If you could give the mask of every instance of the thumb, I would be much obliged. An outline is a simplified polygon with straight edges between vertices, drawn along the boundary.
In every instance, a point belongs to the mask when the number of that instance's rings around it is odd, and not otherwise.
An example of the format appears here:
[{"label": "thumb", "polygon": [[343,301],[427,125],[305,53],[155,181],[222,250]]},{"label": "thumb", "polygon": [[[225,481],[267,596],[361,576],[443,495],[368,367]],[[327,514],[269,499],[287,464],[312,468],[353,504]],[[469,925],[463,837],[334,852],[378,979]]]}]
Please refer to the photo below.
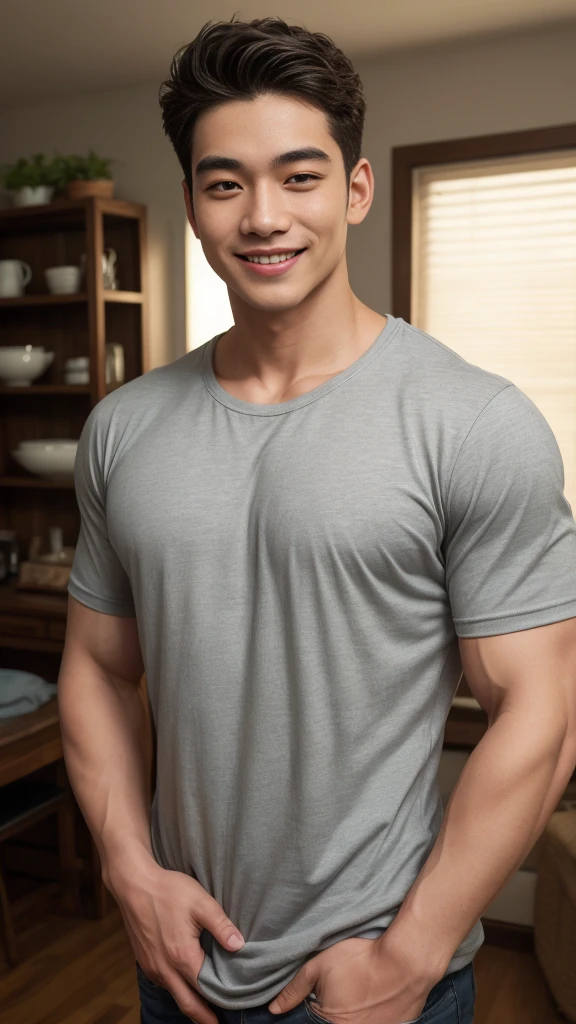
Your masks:
[{"label": "thumb", "polygon": [[307,962],[296,974],[280,993],[276,995],[273,1001],[269,1004],[268,1009],[273,1013],[284,1013],[300,1004],[304,999],[308,995],[312,992],[316,978],[312,976],[313,971]]},{"label": "thumb", "polygon": [[245,944],[245,940],[238,929],[227,916],[218,902],[207,893],[197,910],[196,915],[197,922],[211,933],[222,946],[233,951],[239,950]]}]

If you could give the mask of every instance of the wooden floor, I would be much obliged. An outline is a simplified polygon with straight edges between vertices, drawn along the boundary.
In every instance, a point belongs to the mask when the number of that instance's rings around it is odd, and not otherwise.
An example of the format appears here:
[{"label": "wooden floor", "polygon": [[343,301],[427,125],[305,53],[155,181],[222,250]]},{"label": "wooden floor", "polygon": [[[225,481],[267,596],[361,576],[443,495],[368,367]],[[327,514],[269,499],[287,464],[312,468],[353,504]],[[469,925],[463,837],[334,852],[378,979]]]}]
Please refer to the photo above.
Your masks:
[{"label": "wooden floor", "polygon": [[[19,897],[16,903],[15,923],[23,962],[10,971],[0,950],[0,1019],[3,1024],[139,1024],[139,1009],[134,958],[119,910],[115,908],[105,919],[97,920],[68,918],[60,912],[57,884],[44,884],[41,888]],[[536,960],[532,954],[485,945],[477,953],[474,961],[477,989],[475,1024],[566,1024],[565,1018],[555,1012],[554,1004]]]}]

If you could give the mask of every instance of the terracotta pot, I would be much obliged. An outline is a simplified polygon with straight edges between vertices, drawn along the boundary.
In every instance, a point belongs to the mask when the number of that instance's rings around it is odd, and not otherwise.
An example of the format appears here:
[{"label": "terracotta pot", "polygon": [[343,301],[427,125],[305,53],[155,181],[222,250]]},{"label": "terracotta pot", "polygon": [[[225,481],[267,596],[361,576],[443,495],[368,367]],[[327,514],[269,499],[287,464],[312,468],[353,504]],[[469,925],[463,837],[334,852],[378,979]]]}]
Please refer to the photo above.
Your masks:
[{"label": "terracotta pot", "polygon": [[72,200],[81,199],[88,197],[113,198],[115,183],[112,179],[103,179],[85,180],[78,180],[69,182],[67,186],[67,192],[68,198]]}]

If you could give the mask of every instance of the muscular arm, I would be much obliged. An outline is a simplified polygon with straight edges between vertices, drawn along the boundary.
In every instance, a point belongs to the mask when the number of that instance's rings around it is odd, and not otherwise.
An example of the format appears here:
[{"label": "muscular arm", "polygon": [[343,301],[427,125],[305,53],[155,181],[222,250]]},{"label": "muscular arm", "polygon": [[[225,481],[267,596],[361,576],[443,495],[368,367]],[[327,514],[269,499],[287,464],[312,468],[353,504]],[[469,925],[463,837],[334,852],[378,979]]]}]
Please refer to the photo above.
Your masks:
[{"label": "muscular arm", "polygon": [[199,1024],[219,1024],[207,1000],[197,992],[197,977],[206,954],[200,943],[201,930],[206,929],[224,946],[232,951],[241,948],[245,940],[217,902],[197,881],[186,874],[160,867],[153,856],[150,841],[149,799],[145,751],[145,714],[138,687],[144,669],[135,618],[109,615],[93,611],[70,596],[66,639],[58,685],[58,702],[66,764],[72,787],[100,853],[104,882],[116,898],[136,957],[149,979],[168,989],[182,1011]]},{"label": "muscular arm", "polygon": [[144,670],[135,618],[105,614],[92,610],[69,595],[66,638],[58,684],[58,703],[65,760],[72,787],[100,854],[105,885],[111,889],[111,875],[123,876],[134,865],[144,869],[147,863],[155,864],[149,840],[149,798],[145,752],[146,734],[146,717],[138,687]]},{"label": "muscular arm", "polygon": [[562,795],[576,764],[576,618],[557,623],[504,635],[460,640],[462,662],[469,687],[488,715],[489,727],[466,763],[446,809],[442,826],[430,855],[404,901],[398,915],[381,940],[383,949],[391,943],[395,949],[408,951],[415,970],[435,981],[442,977],[455,950],[535,844]]}]

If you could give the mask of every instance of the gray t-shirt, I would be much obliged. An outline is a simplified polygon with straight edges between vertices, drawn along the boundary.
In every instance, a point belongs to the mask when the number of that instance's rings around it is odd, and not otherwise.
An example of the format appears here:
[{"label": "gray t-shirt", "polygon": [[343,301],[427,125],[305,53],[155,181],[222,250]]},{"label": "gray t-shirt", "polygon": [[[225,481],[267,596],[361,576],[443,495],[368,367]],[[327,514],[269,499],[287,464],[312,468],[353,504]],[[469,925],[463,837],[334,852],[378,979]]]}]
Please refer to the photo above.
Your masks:
[{"label": "gray t-shirt", "polygon": [[[92,409],[81,435],[75,469],[82,524],[68,590],[77,600],[105,614],[136,615],[158,743],[158,775],[151,816],[151,842],[160,865],[192,875],[216,899],[247,940],[240,952],[228,952],[204,929],[201,939],[206,955],[197,981],[203,994],[222,1008],[241,1009],[269,1002],[316,952],[350,936],[377,937],[390,924],[431,851],[444,814],[436,783],[445,722],[461,673],[458,639],[518,631],[576,616],[576,524],[563,491],[563,465],[554,434],[532,401],[510,381],[471,364],[429,335],[390,315],[382,332],[359,360],[311,391],[279,404],[261,405],[233,397],[219,383],[211,366],[214,340],[122,386]],[[479,921],[454,953],[446,974],[469,963],[485,937]]]}]

